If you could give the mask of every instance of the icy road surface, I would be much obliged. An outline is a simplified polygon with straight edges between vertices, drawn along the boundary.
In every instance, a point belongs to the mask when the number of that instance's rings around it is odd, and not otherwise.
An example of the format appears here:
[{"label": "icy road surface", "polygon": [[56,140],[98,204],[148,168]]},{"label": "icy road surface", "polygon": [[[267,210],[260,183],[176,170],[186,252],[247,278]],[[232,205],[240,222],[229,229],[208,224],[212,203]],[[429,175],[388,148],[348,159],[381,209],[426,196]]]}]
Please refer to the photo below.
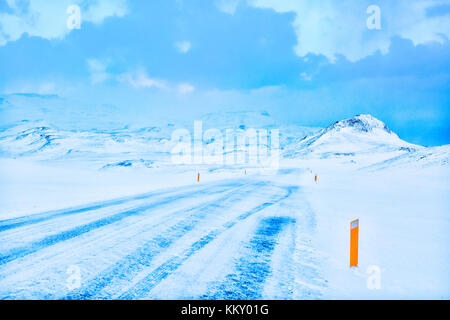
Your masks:
[{"label": "icy road surface", "polygon": [[181,187],[73,208],[31,215],[14,219],[0,221],[0,299],[316,299],[321,297],[326,284],[321,273],[320,260],[311,240],[316,228],[315,215],[305,201],[300,187],[249,178]]}]

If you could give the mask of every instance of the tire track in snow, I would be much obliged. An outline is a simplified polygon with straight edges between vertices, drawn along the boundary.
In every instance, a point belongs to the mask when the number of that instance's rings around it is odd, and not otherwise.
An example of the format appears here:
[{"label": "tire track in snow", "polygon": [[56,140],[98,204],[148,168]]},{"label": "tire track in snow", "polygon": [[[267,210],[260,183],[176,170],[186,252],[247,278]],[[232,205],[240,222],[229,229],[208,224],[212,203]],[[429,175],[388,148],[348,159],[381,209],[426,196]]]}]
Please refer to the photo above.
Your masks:
[{"label": "tire track in snow", "polygon": [[[190,206],[182,206],[183,209],[171,210],[167,213],[165,207],[156,209],[162,213],[155,216],[160,218],[154,222],[153,211],[136,221],[129,223],[119,223],[114,229],[112,233],[110,229],[94,232],[87,237],[81,238],[66,244],[62,243],[54,250],[46,250],[40,254],[17,261],[10,266],[12,268],[4,268],[0,274],[0,280],[9,278],[3,274],[8,270],[9,277],[13,274],[19,273],[16,282],[11,282],[6,286],[11,288],[0,295],[0,296],[12,291],[19,299],[29,297],[20,293],[27,293],[22,290],[18,291],[17,286],[29,288],[41,287],[38,281],[39,277],[49,271],[51,278],[60,284],[52,290],[48,291],[45,287],[38,290],[48,292],[45,299],[60,299],[68,294],[67,287],[64,285],[66,276],[53,276],[54,272],[64,272],[65,267],[58,269],[46,269],[40,268],[41,261],[45,260],[44,264],[54,265],[58,265],[60,260],[64,261],[64,257],[70,260],[72,264],[77,264],[79,260],[84,260],[83,264],[89,260],[88,265],[102,267],[95,262],[105,258],[102,252],[103,243],[109,246],[115,246],[112,242],[120,232],[121,246],[133,237],[144,237],[143,241],[146,241],[144,233],[152,236],[164,232],[164,228],[181,220],[194,205],[191,202]],[[211,189],[211,194],[216,196],[206,198],[209,203],[221,203],[224,193],[213,193]],[[234,184],[235,189],[227,190],[227,194],[232,192],[236,193],[239,190],[251,188],[255,189],[255,184],[248,183],[243,186],[237,187]],[[102,269],[93,269],[94,272],[86,270],[91,275],[90,279],[83,280],[83,286],[99,273]],[[31,272],[24,272],[29,268],[33,268],[33,261],[40,263],[34,276]],[[126,230],[124,238],[123,228],[124,224],[129,231],[136,229],[141,230],[130,235]],[[127,249],[123,248],[118,250],[126,255]],[[112,258],[115,260],[108,259],[114,264],[118,258]],[[104,235],[101,237],[96,237],[100,231]],[[134,247],[127,252],[132,252],[138,247]],[[26,263],[26,270],[20,266]],[[199,205],[198,204],[193,208],[197,210]],[[19,275],[24,273],[25,279]],[[179,206],[179,201],[173,203]],[[90,248],[95,249],[92,254]],[[146,243],[141,241],[140,246]],[[106,268],[112,264],[107,263]],[[81,254],[86,251],[87,255]],[[109,239],[104,239],[105,235]],[[124,257],[121,253],[119,256]]]},{"label": "tire track in snow", "polygon": [[288,223],[279,234],[277,238],[277,243],[270,257],[270,274],[265,278],[263,287],[261,292],[259,293],[260,299],[290,300],[294,298],[294,292],[295,274],[293,258],[295,251],[296,228],[300,222],[296,213],[292,214],[292,210],[287,211],[285,215],[278,213],[282,211],[282,206],[279,206],[276,216],[280,216],[289,217],[295,220],[295,223]]},{"label": "tire track in snow", "polygon": [[143,214],[145,211],[156,208],[163,205],[168,204],[174,201],[191,196],[199,192],[196,190],[181,194],[183,195],[177,194],[149,204],[128,210],[123,211],[87,224],[82,225],[63,232],[45,237],[26,246],[15,248],[6,253],[0,257],[0,266],[38,251],[64,241],[72,239],[105,226],[118,222],[128,217]]},{"label": "tire track in snow", "polygon": [[105,202],[97,203],[86,206],[77,207],[69,209],[65,209],[29,215],[24,217],[17,218],[5,220],[0,222],[0,233],[8,230],[17,228],[50,220],[59,217],[73,215],[90,211],[94,211],[100,209],[118,205],[131,201],[137,200],[141,200],[152,196],[156,196],[162,193],[153,193],[135,197],[123,199],[118,199]]},{"label": "tire track in snow", "polygon": [[286,194],[278,197],[269,202],[266,202],[239,216],[235,219],[226,223],[221,227],[214,230],[201,238],[188,248],[181,254],[173,257],[155,269],[142,280],[138,282],[135,286],[119,296],[119,299],[124,299],[128,300],[140,298],[154,288],[158,284],[167,277],[188,259],[197,252],[215,239],[225,231],[231,228],[240,222],[270,206],[274,205],[290,197],[293,191],[297,187],[287,187]]},{"label": "tire track in snow", "polygon": [[[199,189],[197,193],[195,192],[196,188],[193,190],[183,190],[183,192],[168,192],[164,195],[153,196],[139,200],[131,200],[123,204],[110,207],[109,206],[95,210],[82,213],[75,215],[61,216],[42,222],[23,226],[0,233],[0,258],[13,250],[30,245],[31,243],[39,241],[47,237],[67,231],[79,226],[85,225],[122,212],[136,209],[138,210],[151,203],[163,200],[169,196],[180,195],[180,199],[177,203],[190,200],[200,192],[203,196],[215,196],[221,193],[229,191],[229,185],[219,185],[214,188],[214,191],[205,188]],[[234,187],[240,186],[237,183]]]},{"label": "tire track in snow", "polygon": [[[128,197],[101,202],[98,202],[86,205],[63,209],[28,215],[23,217],[16,218],[0,221],[0,233],[9,230],[54,219],[59,217],[72,215],[114,206],[137,200],[141,200],[162,195],[181,192],[185,187],[179,187],[175,189],[147,193],[135,196]],[[200,188],[196,192],[208,190],[210,188]],[[226,184],[222,187],[229,187],[234,186],[231,184]]]},{"label": "tire track in snow", "polygon": [[290,224],[295,224],[295,219],[288,217],[271,217],[261,220],[257,229],[253,237],[246,245],[245,253],[235,264],[234,271],[226,276],[224,281],[210,289],[210,292],[199,298],[210,300],[254,300],[261,299],[265,281],[267,277],[271,274],[271,256],[278,242],[278,237],[283,230]]},{"label": "tire track in snow", "polygon": [[[65,299],[93,299],[108,298],[111,294],[104,295],[100,291],[111,285],[114,281],[122,281],[125,279],[129,279],[144,268],[149,266],[154,257],[166,250],[176,241],[195,228],[198,223],[208,215],[221,208],[226,207],[227,203],[232,203],[242,198],[247,193],[253,192],[254,188],[263,186],[265,184],[260,182],[247,185],[241,185],[236,188],[231,190],[228,194],[221,198],[210,201],[205,204],[191,208],[191,209],[178,211],[171,215],[175,216],[183,214],[187,217],[160,233],[165,236],[159,235],[150,240],[146,244],[102,272],[80,289],[76,290],[65,297]],[[242,188],[247,188],[249,189],[242,194]]]},{"label": "tire track in snow", "polygon": [[322,297],[322,293],[328,282],[322,277],[320,270],[320,262],[324,259],[320,255],[320,253],[312,247],[313,235],[315,231],[317,223],[314,213],[307,202],[303,202],[302,215],[299,221],[299,236],[296,240],[296,250],[293,258],[295,267],[295,299],[319,299]]}]

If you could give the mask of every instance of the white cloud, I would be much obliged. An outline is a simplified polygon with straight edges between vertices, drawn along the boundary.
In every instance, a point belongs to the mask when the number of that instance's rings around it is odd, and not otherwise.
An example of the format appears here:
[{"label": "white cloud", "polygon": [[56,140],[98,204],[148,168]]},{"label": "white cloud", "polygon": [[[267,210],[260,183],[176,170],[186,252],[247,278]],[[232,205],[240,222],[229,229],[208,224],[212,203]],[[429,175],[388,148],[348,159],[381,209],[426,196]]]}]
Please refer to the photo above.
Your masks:
[{"label": "white cloud", "polygon": [[140,69],[136,72],[130,73],[126,73],[119,76],[116,78],[121,82],[125,82],[131,85],[136,88],[152,88],[152,87],[160,89],[166,89],[167,86],[164,80],[157,79],[149,77],[147,73],[144,69]]},{"label": "white cloud", "polygon": [[111,76],[107,71],[107,69],[109,62],[95,59],[88,59],[87,62],[91,78],[91,83],[94,84],[105,82],[107,80],[111,78]]},{"label": "white cloud", "polygon": [[215,0],[215,3],[218,9],[223,12],[226,13],[234,15],[235,12],[239,4],[240,0]]},{"label": "white cloud", "polygon": [[24,34],[31,36],[41,37],[47,39],[61,39],[71,31],[67,26],[67,19],[70,17],[66,10],[71,5],[78,5],[81,9],[81,23],[90,22],[98,24],[103,22],[106,18],[115,16],[121,17],[127,14],[127,0],[30,0],[26,1],[18,0],[7,0],[7,4],[13,13],[0,13],[0,46],[4,45],[9,42],[18,40]]},{"label": "white cloud", "polygon": [[101,23],[108,17],[122,17],[128,13],[127,4],[127,0],[104,0],[90,1],[82,0],[81,3],[89,4],[86,11],[83,15],[83,20],[97,24]]},{"label": "white cloud", "polygon": [[57,94],[58,92],[57,87],[55,83],[51,81],[46,81],[36,80],[34,81],[18,82],[10,84],[3,90],[3,93],[9,94],[20,93],[34,93],[43,95],[52,94]]},{"label": "white cloud", "polygon": [[184,94],[191,93],[195,91],[195,87],[188,83],[183,83],[179,85],[178,86],[178,91],[179,93]]},{"label": "white cloud", "polygon": [[300,75],[302,79],[306,81],[310,81],[312,80],[312,76],[307,74],[306,72],[302,72]]},{"label": "white cloud", "polygon": [[86,60],[87,65],[90,75],[91,85],[100,84],[110,80],[110,82],[120,83],[129,85],[137,89],[145,89],[152,88],[173,93],[188,94],[194,92],[196,88],[191,84],[187,82],[183,82],[178,84],[162,79],[150,77],[145,67],[141,66],[133,70],[120,74],[112,72],[110,66],[115,64],[114,60],[108,57],[109,58],[97,59],[92,58]]},{"label": "white cloud", "polygon": [[174,93],[187,94],[194,92],[196,88],[191,84],[187,82],[184,82],[177,85],[166,80],[150,77],[144,67],[140,67],[133,71],[119,74],[115,74],[109,71],[108,68],[112,62],[112,60],[108,58],[106,59],[87,59],[86,61],[90,74],[91,84],[101,84],[108,80],[125,84],[127,84],[137,89],[147,89],[152,88]]},{"label": "white cloud", "polygon": [[190,51],[191,47],[191,43],[188,41],[178,41],[180,42],[175,42],[174,45],[178,52],[179,51],[181,53],[188,53]]},{"label": "white cloud", "polygon": [[388,52],[391,37],[398,36],[412,40],[416,45],[434,41],[443,42],[442,34],[450,39],[450,15],[428,17],[426,13],[428,8],[442,4],[449,4],[450,0],[398,0],[394,1],[388,0],[379,0],[375,2],[381,10],[381,30],[368,30],[366,22],[370,15],[366,13],[367,8],[375,3],[371,0],[344,0],[340,1],[330,0],[313,1],[307,0],[247,0],[248,5],[259,8],[272,9],[280,13],[294,12],[295,16],[293,27],[297,36],[296,54],[303,57],[309,53],[325,55],[331,61],[335,61],[336,55],[341,54],[351,61],[356,61],[369,55],[379,50],[384,53]]},{"label": "white cloud", "polygon": [[165,80],[154,78],[149,77],[145,69],[141,68],[134,72],[130,72],[116,76],[117,81],[130,84],[133,87],[138,89],[153,88],[166,91],[167,92],[176,92],[182,94],[187,94],[191,93],[195,91],[195,87],[187,82],[176,85]]}]

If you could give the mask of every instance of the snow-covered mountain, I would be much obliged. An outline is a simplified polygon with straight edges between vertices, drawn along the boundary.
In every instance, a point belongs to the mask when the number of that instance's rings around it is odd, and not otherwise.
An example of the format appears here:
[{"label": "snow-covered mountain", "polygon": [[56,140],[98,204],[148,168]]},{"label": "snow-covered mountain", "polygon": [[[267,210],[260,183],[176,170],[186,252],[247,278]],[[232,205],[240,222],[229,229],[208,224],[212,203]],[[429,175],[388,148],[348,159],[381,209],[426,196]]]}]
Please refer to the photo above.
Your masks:
[{"label": "snow-covered mountain", "polygon": [[393,156],[399,153],[407,153],[422,150],[424,147],[408,143],[402,140],[393,132],[388,128],[386,124],[370,115],[359,115],[352,118],[339,121],[322,130],[315,134],[306,137],[285,151],[285,156],[291,158],[319,158],[323,159],[336,158],[351,158],[359,156],[376,155],[384,154],[389,157],[389,154]]},{"label": "snow-covered mountain", "polygon": [[[107,158],[113,155],[120,159],[131,161],[130,156],[138,157],[137,162],[141,163],[140,155],[148,155],[158,153],[170,153],[174,145],[171,136],[175,129],[186,129],[193,138],[194,130],[194,123],[189,122],[177,123],[162,123],[157,126],[131,128],[127,126],[119,129],[99,130],[101,129],[78,130],[62,129],[47,122],[39,120],[35,121],[24,120],[0,127],[0,155],[8,157],[36,157],[40,159],[66,159],[88,157],[100,157]],[[227,129],[233,129],[235,133],[249,129],[280,129],[280,143],[282,147],[290,144],[294,140],[317,131],[319,129],[292,125],[279,128],[266,111],[255,112],[232,111],[207,114],[201,118],[204,133],[209,129],[219,129],[225,138]],[[206,145],[211,141],[204,140]]]},{"label": "snow-covered mountain", "polygon": [[[295,126],[278,126],[266,111],[259,112],[223,112],[219,114],[208,114],[203,117],[203,129],[216,128],[223,131],[230,128],[244,130],[251,128],[258,129],[280,129],[280,147],[283,158],[296,159],[336,159],[341,162],[356,164],[360,167],[383,168],[393,166],[415,166],[448,165],[450,157],[450,146],[427,148],[403,141],[381,121],[369,115],[359,115],[352,118],[339,121],[324,129]],[[38,160],[92,160],[98,162],[98,168],[129,167],[157,167],[159,163],[170,161],[170,154],[175,142],[171,140],[171,133],[178,128],[183,128],[193,132],[193,124],[189,124],[185,127],[171,123],[166,123],[159,126],[136,128],[125,127],[113,130],[62,130],[43,121],[29,121],[25,120],[0,127],[0,156],[9,158],[28,157]]]},{"label": "snow-covered mountain", "polygon": [[153,154],[164,153],[170,149],[170,128],[149,127],[132,130],[128,128],[107,131],[97,130],[80,131],[62,130],[41,121],[22,121],[13,125],[3,127],[0,131],[0,155],[4,157],[32,157],[39,160],[60,159],[98,159],[138,157],[143,154]]},{"label": "snow-covered mountain", "polygon": [[374,169],[380,169],[398,167],[408,167],[415,168],[419,167],[442,166],[450,166],[450,145],[444,145],[444,146],[424,148],[411,152],[404,153],[398,156],[376,163],[367,168]]}]

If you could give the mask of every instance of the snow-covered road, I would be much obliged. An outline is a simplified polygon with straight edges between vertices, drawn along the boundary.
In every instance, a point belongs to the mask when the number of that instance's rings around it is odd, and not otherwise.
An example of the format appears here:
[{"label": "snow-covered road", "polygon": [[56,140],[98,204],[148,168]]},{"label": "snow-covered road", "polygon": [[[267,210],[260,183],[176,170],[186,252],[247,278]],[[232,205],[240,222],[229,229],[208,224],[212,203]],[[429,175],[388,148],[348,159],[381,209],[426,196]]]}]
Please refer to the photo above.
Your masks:
[{"label": "snow-covered road", "polygon": [[315,216],[304,198],[300,187],[247,177],[246,179],[228,180],[175,188],[77,207],[0,221],[0,299],[241,299],[283,299],[320,298],[326,283],[321,274],[318,254],[310,239],[315,230]]}]

